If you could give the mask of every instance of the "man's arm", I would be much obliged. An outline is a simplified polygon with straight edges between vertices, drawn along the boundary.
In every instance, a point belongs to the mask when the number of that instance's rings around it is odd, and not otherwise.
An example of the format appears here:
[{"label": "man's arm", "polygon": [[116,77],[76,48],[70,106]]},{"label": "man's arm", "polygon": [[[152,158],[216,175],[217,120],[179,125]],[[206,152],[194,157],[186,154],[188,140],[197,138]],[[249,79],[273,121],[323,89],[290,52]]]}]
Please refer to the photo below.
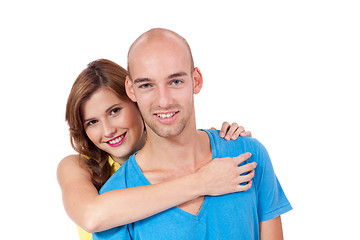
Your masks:
[{"label": "man's arm", "polygon": [[260,236],[260,240],[283,240],[283,236],[282,227],[281,218],[279,215],[278,217],[265,221],[259,223]]},{"label": "man's arm", "polygon": [[[258,194],[258,214],[259,218],[260,240],[283,240],[283,235],[280,215],[284,214],[292,209],[291,205],[286,196],[276,176],[268,153],[264,146],[259,142],[257,142],[257,149],[252,156],[255,156],[258,164],[254,178],[254,186],[256,187]],[[248,140],[253,140],[252,138],[248,138]]]}]

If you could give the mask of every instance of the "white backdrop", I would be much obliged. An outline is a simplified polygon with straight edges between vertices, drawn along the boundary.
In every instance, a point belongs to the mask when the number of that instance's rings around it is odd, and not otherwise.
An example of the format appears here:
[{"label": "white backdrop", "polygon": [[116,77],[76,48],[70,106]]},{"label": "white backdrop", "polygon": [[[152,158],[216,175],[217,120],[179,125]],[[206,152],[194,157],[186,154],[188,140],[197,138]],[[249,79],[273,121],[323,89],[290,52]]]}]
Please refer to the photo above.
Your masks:
[{"label": "white backdrop", "polygon": [[158,1],[34,1],[2,1],[0,5],[1,105],[1,179],[2,186],[0,211],[2,222],[2,236],[9,236],[3,239],[77,239],[77,233],[74,225],[63,209],[60,190],[56,178],[57,163],[65,156],[73,153],[69,141],[67,126],[64,120],[65,105],[72,83],[88,62],[100,58],[108,58],[125,67],[127,50],[133,40],[144,31],[154,27],[163,27],[171,29],[184,36],[192,47],[195,63],[202,71],[204,78],[204,86],[200,94],[196,96],[198,128],[220,127],[222,121],[235,121],[244,126],[267,147],[278,177],[294,209],[282,216],[285,239],[354,239],[358,237],[359,193],[359,171],[360,119],[359,115],[360,45],[360,5],[358,1],[305,0],[301,1]]}]

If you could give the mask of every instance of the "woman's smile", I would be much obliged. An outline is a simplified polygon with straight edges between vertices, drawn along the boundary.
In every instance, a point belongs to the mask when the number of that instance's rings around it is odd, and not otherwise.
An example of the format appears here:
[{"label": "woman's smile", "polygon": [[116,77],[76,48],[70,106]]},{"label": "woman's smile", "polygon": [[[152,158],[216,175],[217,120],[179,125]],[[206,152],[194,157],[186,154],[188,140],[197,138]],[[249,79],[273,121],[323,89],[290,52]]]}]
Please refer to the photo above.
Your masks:
[{"label": "woman's smile", "polygon": [[126,132],[122,134],[121,135],[114,138],[106,142],[109,146],[114,147],[120,146],[125,140],[126,134],[128,132]]},{"label": "woman's smile", "polygon": [[[130,101],[125,101],[121,99],[112,91],[106,88],[100,88],[91,95],[82,105],[82,116],[85,121],[85,131],[89,139],[100,149],[110,154],[115,161],[124,162],[132,154],[143,146],[145,138],[144,135],[144,125],[136,104]],[[91,121],[91,125],[86,123]]]}]

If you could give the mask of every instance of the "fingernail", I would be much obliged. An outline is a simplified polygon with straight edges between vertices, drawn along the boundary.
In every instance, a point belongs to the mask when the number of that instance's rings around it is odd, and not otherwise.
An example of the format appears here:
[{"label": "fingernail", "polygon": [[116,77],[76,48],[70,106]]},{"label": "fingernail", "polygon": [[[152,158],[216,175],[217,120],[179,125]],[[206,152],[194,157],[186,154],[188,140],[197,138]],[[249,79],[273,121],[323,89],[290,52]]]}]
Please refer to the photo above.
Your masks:
[{"label": "fingernail", "polygon": [[225,136],[224,132],[220,132],[220,136],[223,137]]},{"label": "fingernail", "polygon": [[228,134],[225,138],[226,140],[230,140],[230,136]]}]

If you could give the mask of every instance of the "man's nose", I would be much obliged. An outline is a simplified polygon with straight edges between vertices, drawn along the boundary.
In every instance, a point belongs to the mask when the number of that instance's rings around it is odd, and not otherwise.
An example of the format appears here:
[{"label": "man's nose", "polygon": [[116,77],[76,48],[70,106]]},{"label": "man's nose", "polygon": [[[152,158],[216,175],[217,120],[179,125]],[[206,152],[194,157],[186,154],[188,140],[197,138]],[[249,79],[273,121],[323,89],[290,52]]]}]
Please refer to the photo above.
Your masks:
[{"label": "man's nose", "polygon": [[159,107],[164,108],[166,108],[171,105],[173,101],[172,102],[173,96],[171,95],[171,91],[166,87],[159,87],[158,90],[157,94],[158,96],[158,101]]}]

